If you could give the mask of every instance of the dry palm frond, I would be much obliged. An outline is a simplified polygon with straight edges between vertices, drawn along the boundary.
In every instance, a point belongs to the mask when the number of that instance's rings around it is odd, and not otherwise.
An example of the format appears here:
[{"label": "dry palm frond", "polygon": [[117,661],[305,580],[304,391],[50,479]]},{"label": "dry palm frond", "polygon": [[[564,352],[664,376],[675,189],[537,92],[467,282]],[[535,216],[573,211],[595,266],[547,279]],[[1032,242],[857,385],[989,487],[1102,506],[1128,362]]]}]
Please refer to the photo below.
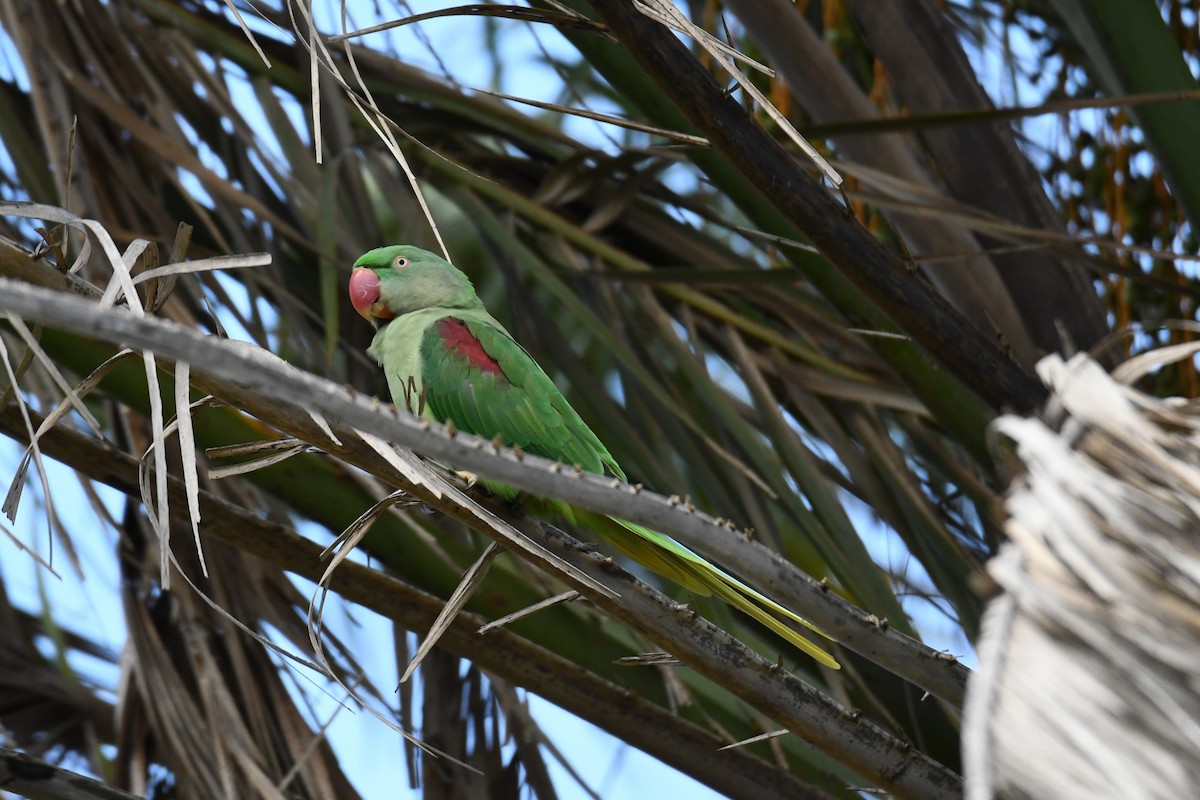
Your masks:
[{"label": "dry palm frond", "polygon": [[[971,797],[1113,797],[1174,798],[1191,795],[1200,779],[1200,488],[1200,405],[1195,401],[1156,399],[1108,376],[1096,362],[1080,354],[1065,362],[1055,356],[1042,360],[1038,370],[1055,393],[1041,419],[1003,417],[995,431],[1012,442],[1023,470],[1007,497],[1009,543],[988,568],[1005,593],[989,607],[979,653],[981,667],[970,686],[966,741]],[[1180,353],[1147,354],[1159,364],[1195,353],[1194,343]]]},{"label": "dry palm frond", "polygon": [[491,563],[504,549],[497,543],[493,541],[464,575],[461,583],[448,600],[446,607],[425,636],[412,659],[401,674],[400,683],[407,681],[436,644],[438,640],[462,610],[471,596],[479,587],[486,576]]},{"label": "dry palm frond", "polygon": [[[842,178],[815,148],[794,128],[790,122],[734,64],[730,48],[695,24],[672,4],[663,0],[646,0],[637,4],[641,12],[665,25],[681,30],[696,40],[698,44],[711,54],[740,86],[757,102],[762,109],[806,155],[836,189],[842,184]],[[739,59],[758,69],[773,74],[769,69],[738,53]]]},{"label": "dry palm frond", "polygon": [[512,613],[480,627],[478,632],[482,634],[499,629],[511,623],[549,607],[564,602],[569,602],[582,596],[576,590],[569,590]]},{"label": "dry palm frond", "polygon": [[[178,790],[200,796],[312,797],[356,797],[327,745],[302,715],[277,663],[265,649],[181,582],[179,591],[164,594],[154,584],[157,540],[128,506],[125,529],[125,604],[129,641],[123,661],[123,677],[118,710],[118,783],[142,794],[147,790],[147,768],[156,762],[170,770]],[[212,601],[234,618],[250,620],[259,631],[279,630],[296,644],[304,642],[301,596],[280,571],[222,544],[208,546],[209,578],[203,583],[213,594]],[[198,573],[198,561],[188,558],[189,570]],[[358,673],[352,663],[341,667]]]}]

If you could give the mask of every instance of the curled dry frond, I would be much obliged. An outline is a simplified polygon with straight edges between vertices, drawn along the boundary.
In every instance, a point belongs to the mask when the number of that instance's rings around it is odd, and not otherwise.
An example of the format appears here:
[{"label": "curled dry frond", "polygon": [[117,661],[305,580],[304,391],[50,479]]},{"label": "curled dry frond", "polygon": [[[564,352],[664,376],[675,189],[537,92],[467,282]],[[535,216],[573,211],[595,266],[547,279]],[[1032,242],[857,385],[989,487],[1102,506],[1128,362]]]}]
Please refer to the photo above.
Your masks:
[{"label": "curled dry frond", "polygon": [[[971,682],[966,744],[972,798],[1006,795],[1073,798],[1103,795],[1172,798],[1192,791],[1200,776],[1200,542],[1200,404],[1193,400],[1154,398],[1107,375],[1097,363],[1081,353],[1067,361],[1047,356],[1038,369],[1055,394],[1042,418],[1003,417],[995,431],[1012,445],[1022,470],[1006,500],[1010,541],[988,568],[1004,593],[989,607],[980,652],[981,669]],[[1147,369],[1196,352],[1195,343],[1171,353],[1149,353],[1142,359]],[[1143,370],[1135,364],[1124,373],[1133,378]]]}]

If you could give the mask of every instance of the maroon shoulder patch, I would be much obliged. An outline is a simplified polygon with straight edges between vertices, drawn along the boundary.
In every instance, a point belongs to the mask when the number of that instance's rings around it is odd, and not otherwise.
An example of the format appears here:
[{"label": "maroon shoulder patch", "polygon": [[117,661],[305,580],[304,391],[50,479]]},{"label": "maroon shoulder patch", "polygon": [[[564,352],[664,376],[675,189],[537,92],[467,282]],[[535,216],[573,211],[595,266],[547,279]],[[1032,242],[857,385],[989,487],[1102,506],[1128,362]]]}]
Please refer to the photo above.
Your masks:
[{"label": "maroon shoulder patch", "polygon": [[437,322],[437,329],[448,351],[464,356],[472,366],[485,371],[503,375],[503,371],[498,362],[488,354],[479,340],[470,330],[466,323],[459,319],[451,317],[444,317]]}]

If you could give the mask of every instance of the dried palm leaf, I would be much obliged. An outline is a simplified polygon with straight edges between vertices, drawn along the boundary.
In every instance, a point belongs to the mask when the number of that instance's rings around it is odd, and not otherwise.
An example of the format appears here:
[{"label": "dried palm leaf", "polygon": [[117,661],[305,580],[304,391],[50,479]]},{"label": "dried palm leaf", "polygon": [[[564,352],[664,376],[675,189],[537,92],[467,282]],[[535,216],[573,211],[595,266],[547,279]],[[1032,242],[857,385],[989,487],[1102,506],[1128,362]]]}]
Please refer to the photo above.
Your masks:
[{"label": "dried palm leaf", "polygon": [[[1200,779],[1200,550],[1195,533],[1200,524],[1200,406],[1193,400],[1153,398],[1105,374],[1096,362],[1082,353],[1068,360],[1048,356],[1038,370],[1054,393],[1041,418],[1003,417],[995,431],[1012,445],[1022,468],[1006,499],[1010,540],[988,569],[1005,594],[990,603],[979,650],[980,671],[971,682],[964,739],[971,798],[1131,796],[1168,799],[1188,794]],[[1194,345],[1147,354],[1142,363],[1124,371],[1130,377],[1195,352]]]}]

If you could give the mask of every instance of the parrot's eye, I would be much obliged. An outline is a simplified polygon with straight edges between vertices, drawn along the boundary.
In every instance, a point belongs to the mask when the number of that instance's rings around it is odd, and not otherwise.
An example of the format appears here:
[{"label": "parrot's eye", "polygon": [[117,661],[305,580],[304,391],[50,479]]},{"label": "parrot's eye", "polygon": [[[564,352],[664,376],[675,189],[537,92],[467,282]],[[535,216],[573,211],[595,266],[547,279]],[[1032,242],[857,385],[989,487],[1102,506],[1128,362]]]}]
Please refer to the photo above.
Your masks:
[{"label": "parrot's eye", "polygon": [[392,263],[393,268],[398,269],[404,269],[410,266],[410,260],[403,256],[397,256]]}]

